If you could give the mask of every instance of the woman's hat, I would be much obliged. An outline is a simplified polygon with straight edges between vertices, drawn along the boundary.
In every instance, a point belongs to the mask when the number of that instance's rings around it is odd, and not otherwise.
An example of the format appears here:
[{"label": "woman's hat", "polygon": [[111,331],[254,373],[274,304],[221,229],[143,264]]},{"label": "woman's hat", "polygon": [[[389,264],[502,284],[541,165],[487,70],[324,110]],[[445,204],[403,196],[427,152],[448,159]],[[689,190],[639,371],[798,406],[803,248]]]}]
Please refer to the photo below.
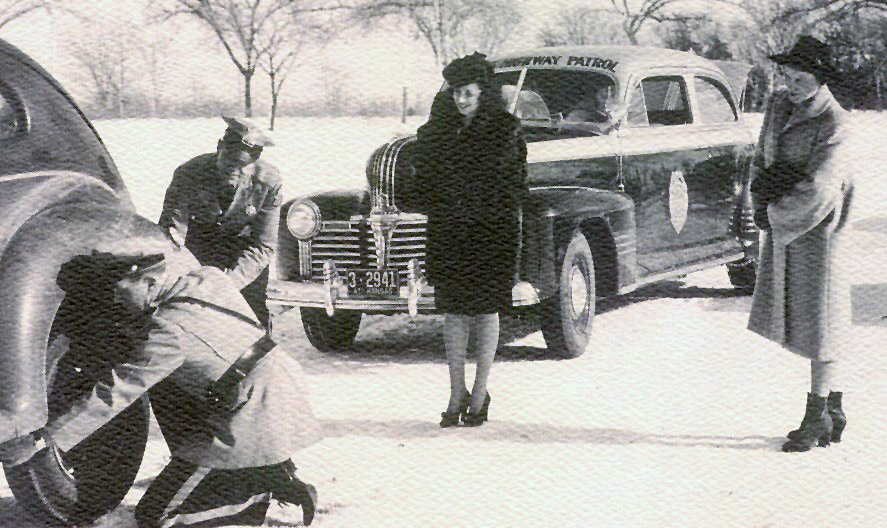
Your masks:
[{"label": "woman's hat", "polygon": [[827,82],[834,73],[830,47],[825,43],[811,36],[801,35],[788,53],[773,54],[768,57],[777,64],[790,66],[813,75],[821,82]]},{"label": "woman's hat", "polygon": [[454,60],[443,69],[443,76],[450,87],[455,87],[467,85],[475,82],[482,85],[487,85],[491,81],[493,74],[493,66],[490,62],[486,60],[486,55],[476,52],[471,55],[459,58]]}]

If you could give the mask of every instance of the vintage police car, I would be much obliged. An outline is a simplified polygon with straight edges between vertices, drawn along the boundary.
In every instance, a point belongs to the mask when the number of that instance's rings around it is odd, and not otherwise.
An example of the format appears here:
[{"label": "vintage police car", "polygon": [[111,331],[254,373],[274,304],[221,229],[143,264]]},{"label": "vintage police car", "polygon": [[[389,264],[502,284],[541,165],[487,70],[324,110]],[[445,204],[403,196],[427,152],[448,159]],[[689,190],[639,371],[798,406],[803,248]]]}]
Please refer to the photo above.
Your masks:
[{"label": "vintage police car", "polygon": [[[554,353],[573,358],[583,353],[590,337],[596,297],[623,294],[648,283],[727,263],[732,284],[746,290],[753,288],[757,233],[753,225],[746,176],[755,137],[743,121],[740,100],[749,66],[736,63],[716,63],[686,52],[644,47],[587,46],[543,48],[495,59],[495,70],[510,111],[521,119],[528,145],[528,168],[531,197],[524,210],[521,282],[514,288],[513,306],[537,306],[546,343]],[[367,162],[368,189],[354,192],[330,192],[302,197],[283,205],[277,265],[278,278],[269,287],[269,303],[300,308],[305,333],[316,348],[327,351],[347,347],[354,341],[363,313],[385,314],[434,312],[434,290],[423,279],[426,217],[413,207],[411,198],[422,191],[413,184],[410,157],[414,137],[399,137],[380,147]],[[593,111],[595,94],[606,94],[609,124]]]}]

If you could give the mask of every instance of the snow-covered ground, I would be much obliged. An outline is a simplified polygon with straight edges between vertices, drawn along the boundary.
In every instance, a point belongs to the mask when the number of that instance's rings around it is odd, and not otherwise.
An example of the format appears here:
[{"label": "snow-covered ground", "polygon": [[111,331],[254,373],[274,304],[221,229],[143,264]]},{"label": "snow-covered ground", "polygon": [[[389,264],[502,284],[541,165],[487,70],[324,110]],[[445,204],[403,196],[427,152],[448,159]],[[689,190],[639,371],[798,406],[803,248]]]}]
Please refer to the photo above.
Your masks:
[{"label": "snow-covered ground", "polygon": [[[801,454],[780,453],[784,433],[799,425],[809,381],[809,363],[744,330],[751,298],[734,294],[722,267],[649,287],[599,306],[592,340],[585,355],[573,360],[551,359],[533,321],[504,320],[502,346],[491,376],[491,420],[481,428],[441,430],[436,424],[449,396],[441,317],[367,317],[353,351],[323,355],[309,346],[295,312],[276,318],[277,337],[288,345],[305,369],[313,407],[324,428],[325,440],[294,455],[302,477],[318,486],[321,508],[314,527],[685,527],[885,526],[887,516],[884,470],[887,466],[887,450],[882,443],[887,414],[887,328],[860,325],[846,347],[842,383],[849,422],[843,443]],[[280,146],[268,151],[285,174],[288,197],[326,188],[362,186],[364,161],[373,148],[394,133],[414,129],[418,122],[401,125],[398,120],[294,119],[280,123]],[[163,191],[175,166],[189,156],[212,149],[224,125],[220,120],[186,121],[110,121],[97,124],[128,183],[138,209],[150,219],[159,215]],[[852,226],[852,253],[867,281],[874,283],[887,261],[887,215],[882,213],[887,196],[887,115],[853,114],[860,148],[851,168],[858,173],[858,222]],[[137,484],[119,508],[97,523],[101,527],[134,527],[132,508],[169,455],[155,428]],[[0,477],[0,527],[27,527],[4,481]],[[268,526],[299,526],[299,508],[271,507]]]}]

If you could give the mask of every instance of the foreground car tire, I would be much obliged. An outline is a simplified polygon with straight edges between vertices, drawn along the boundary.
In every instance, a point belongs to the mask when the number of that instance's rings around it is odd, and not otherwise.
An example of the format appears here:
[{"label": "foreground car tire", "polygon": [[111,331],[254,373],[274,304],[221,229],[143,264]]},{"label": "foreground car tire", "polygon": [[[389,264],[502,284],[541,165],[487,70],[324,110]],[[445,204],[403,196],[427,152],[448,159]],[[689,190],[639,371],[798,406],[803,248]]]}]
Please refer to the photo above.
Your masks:
[{"label": "foreground car tire", "polygon": [[578,230],[573,235],[565,250],[559,278],[559,286],[557,294],[546,300],[541,305],[541,325],[544,338],[550,351],[564,358],[574,358],[583,354],[590,338],[595,310],[595,274],[592,253],[587,240]]},{"label": "foreground car tire", "polygon": [[[150,413],[148,400],[144,396],[68,452],[52,447],[43,450],[26,463],[13,467],[3,467],[8,483],[19,504],[35,519],[47,525],[67,526],[88,524],[117,507],[133,484],[142,461],[148,437]],[[109,377],[111,367],[126,360],[148,327],[143,322],[123,318],[122,313],[114,309],[110,297],[95,292],[109,292],[107,285],[96,282],[68,292],[56,314],[50,334],[47,350],[47,405],[50,420],[67,412],[73,404],[91,392],[97,382]]]},{"label": "foreground car tire", "polygon": [[362,313],[354,311],[336,311],[333,316],[328,316],[323,309],[313,308],[300,308],[300,313],[305,333],[310,343],[317,349],[324,352],[338,351],[350,348],[353,344],[361,322]]},{"label": "foreground car tire", "polygon": [[[26,463],[13,467],[3,467],[9,485],[17,501],[36,520],[50,526],[57,525],[68,526],[91,523],[117,506],[132,486],[140,466],[147,442],[149,423],[149,405],[146,398],[142,398],[73,449],[65,453],[53,447],[44,449]],[[83,373],[88,371],[63,357],[53,375],[49,400],[50,410],[70,407],[71,402],[82,395],[84,385],[91,387],[94,381],[84,379]]]}]

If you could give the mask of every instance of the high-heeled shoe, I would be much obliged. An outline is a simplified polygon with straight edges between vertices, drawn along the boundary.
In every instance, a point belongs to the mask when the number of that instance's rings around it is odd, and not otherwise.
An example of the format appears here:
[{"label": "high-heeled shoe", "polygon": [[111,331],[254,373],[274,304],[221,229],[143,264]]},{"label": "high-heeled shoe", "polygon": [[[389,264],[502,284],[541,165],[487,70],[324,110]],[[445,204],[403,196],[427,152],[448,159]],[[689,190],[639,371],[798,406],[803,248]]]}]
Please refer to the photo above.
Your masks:
[{"label": "high-heeled shoe", "polygon": [[827,398],[827,409],[833,423],[833,430],[831,436],[831,442],[836,443],[842,442],[841,441],[842,432],[846,426],[847,420],[842,408],[842,392],[830,392]]},{"label": "high-heeled shoe", "polygon": [[440,427],[443,428],[453,427],[459,425],[461,416],[466,413],[470,403],[470,393],[466,390],[463,396],[462,401],[458,409],[452,412],[446,411],[442,412],[441,415]]},{"label": "high-heeled shoe", "polygon": [[465,426],[472,427],[476,427],[482,425],[488,418],[488,409],[492,399],[488,391],[487,393],[484,402],[480,410],[475,413],[469,412],[467,409],[462,416],[462,421]]},{"label": "high-heeled shoe", "polygon": [[833,431],[833,422],[826,406],[826,397],[813,395],[812,394],[810,403],[811,407],[811,416],[804,428],[798,430],[798,434],[782,446],[782,451],[787,452],[805,452],[817,445],[821,447],[827,447],[830,443]]}]

